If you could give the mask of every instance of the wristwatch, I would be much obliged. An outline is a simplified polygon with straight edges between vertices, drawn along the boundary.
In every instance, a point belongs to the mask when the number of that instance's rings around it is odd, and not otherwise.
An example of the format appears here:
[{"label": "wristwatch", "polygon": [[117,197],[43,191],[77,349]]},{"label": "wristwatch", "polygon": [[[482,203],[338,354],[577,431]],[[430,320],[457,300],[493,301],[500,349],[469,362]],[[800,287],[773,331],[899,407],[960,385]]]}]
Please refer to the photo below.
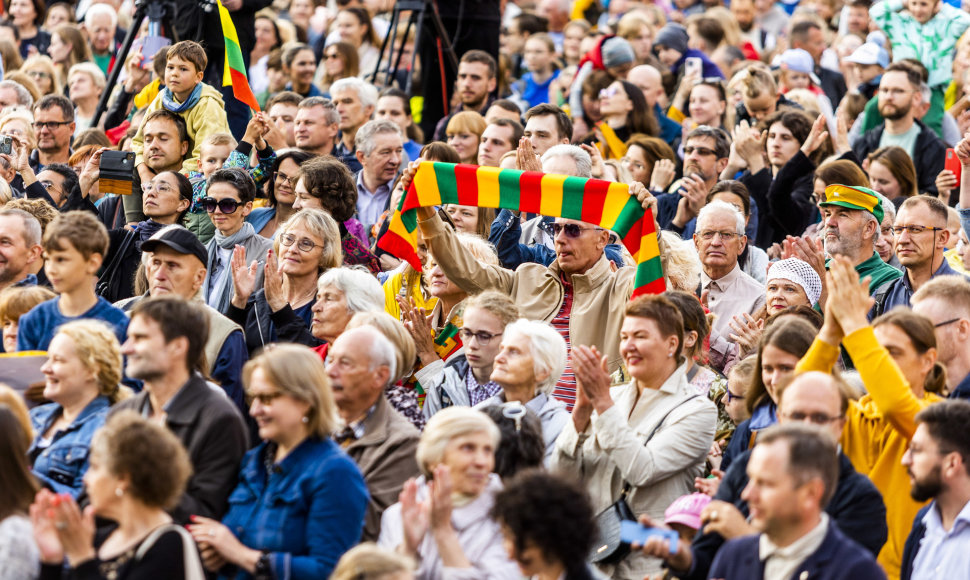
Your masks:
[{"label": "wristwatch", "polygon": [[269,553],[264,552],[257,561],[253,575],[256,580],[273,580],[275,576],[272,569],[272,564]]}]

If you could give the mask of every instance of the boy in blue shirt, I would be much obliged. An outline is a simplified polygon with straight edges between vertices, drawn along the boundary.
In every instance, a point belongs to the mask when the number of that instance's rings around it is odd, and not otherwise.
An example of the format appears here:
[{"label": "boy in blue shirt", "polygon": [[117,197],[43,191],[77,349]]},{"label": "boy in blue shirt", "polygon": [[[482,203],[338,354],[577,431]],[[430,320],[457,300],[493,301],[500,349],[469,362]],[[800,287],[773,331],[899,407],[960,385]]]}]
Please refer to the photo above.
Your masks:
[{"label": "boy in blue shirt", "polygon": [[17,351],[46,350],[58,327],[69,321],[85,318],[102,320],[111,326],[120,342],[125,342],[128,319],[126,314],[95,293],[96,278],[109,244],[108,233],[95,214],[85,211],[71,211],[59,215],[46,228],[43,239],[45,259],[45,272],[54,290],[59,296],[38,305],[20,318],[17,340]]}]

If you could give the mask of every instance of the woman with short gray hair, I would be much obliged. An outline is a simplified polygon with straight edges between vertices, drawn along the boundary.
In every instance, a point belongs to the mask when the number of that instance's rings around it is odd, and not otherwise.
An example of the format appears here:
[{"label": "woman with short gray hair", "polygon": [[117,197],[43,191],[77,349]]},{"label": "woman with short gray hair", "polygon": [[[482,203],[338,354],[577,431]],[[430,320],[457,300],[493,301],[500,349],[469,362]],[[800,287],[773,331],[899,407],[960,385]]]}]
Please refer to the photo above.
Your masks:
[{"label": "woman with short gray hair", "polygon": [[494,359],[491,380],[499,384],[502,390],[499,394],[479,404],[477,408],[517,401],[536,413],[540,418],[545,446],[545,458],[548,463],[554,449],[556,440],[570,416],[564,403],[552,396],[553,389],[564,371],[567,355],[566,343],[562,336],[549,323],[522,318],[506,326],[498,355]]},{"label": "woman with short gray hair", "polygon": [[381,313],[384,309],[384,296],[382,287],[374,276],[359,268],[340,267],[330,269],[319,278],[317,285],[317,297],[312,309],[311,331],[314,337],[324,343],[314,349],[325,360],[330,344],[345,330],[353,315],[359,312],[377,311]]}]

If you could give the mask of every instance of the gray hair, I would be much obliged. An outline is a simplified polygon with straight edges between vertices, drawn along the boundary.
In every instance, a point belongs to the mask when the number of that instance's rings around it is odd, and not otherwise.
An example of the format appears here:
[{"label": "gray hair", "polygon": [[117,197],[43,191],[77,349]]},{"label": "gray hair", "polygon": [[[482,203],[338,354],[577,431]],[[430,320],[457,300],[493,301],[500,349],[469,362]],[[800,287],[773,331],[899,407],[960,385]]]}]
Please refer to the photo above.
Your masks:
[{"label": "gray hair", "polygon": [[446,447],[450,441],[456,438],[475,433],[487,433],[494,447],[498,446],[501,437],[499,429],[489,416],[482,412],[469,407],[453,406],[441,410],[434,414],[428,422],[419,439],[416,452],[416,457],[420,471],[427,477],[431,475],[433,468],[443,460]]},{"label": "gray hair", "polygon": [[355,147],[366,156],[370,156],[376,147],[376,137],[379,135],[392,133],[399,136],[402,140],[403,145],[404,136],[399,126],[394,122],[387,120],[372,120],[367,122],[359,128],[355,135]]},{"label": "gray hair", "polygon": [[29,91],[22,85],[16,81],[8,80],[0,81],[0,89],[7,88],[14,90],[17,95],[17,100],[18,104],[29,109],[33,107],[34,101]]},{"label": "gray hair", "polygon": [[[895,222],[896,214],[896,208],[892,201],[882,194],[878,192],[873,191],[878,198],[884,213],[884,221],[887,217],[891,225]],[[869,215],[875,218],[872,214],[868,212],[863,212]]]},{"label": "gray hair", "polygon": [[385,301],[383,289],[375,277],[369,273],[359,269],[346,267],[332,268],[321,275],[318,281],[318,289],[328,286],[332,286],[344,293],[347,304],[348,310],[353,313],[368,311],[383,311],[385,307]]},{"label": "gray hair", "polygon": [[27,246],[30,247],[41,244],[42,236],[42,228],[39,221],[35,216],[24,210],[15,208],[9,208],[7,209],[0,209],[0,217],[19,217],[23,225],[23,238]]},{"label": "gray hair", "polygon": [[338,92],[349,89],[355,92],[363,107],[375,107],[379,96],[377,89],[372,85],[357,77],[348,77],[335,81],[330,87],[330,92],[332,96]]},{"label": "gray hair", "polygon": [[576,165],[576,171],[575,176],[587,178],[592,178],[592,161],[590,155],[580,147],[569,144],[558,144],[548,149],[543,155],[541,159],[543,163],[555,157],[571,157],[574,161]]},{"label": "gray hair", "polygon": [[369,359],[368,371],[373,371],[382,366],[387,366],[389,370],[388,380],[388,384],[393,381],[397,375],[397,349],[394,345],[381,330],[376,327],[365,324],[347,330],[346,333],[357,333],[368,336],[371,342],[367,348],[366,354]]},{"label": "gray hair", "polygon": [[298,109],[308,109],[319,106],[324,108],[326,111],[325,120],[329,126],[340,122],[340,116],[331,100],[324,97],[315,96],[317,97],[308,97],[302,100],[298,105]]},{"label": "gray hair", "polygon": [[736,233],[739,235],[745,235],[745,220],[743,214],[733,205],[721,200],[713,200],[702,208],[698,214],[696,224],[699,231],[701,221],[707,217],[714,213],[729,213],[736,219]]},{"label": "gray hair", "polygon": [[520,318],[506,327],[504,333],[506,337],[514,333],[520,334],[529,340],[535,375],[548,371],[548,378],[536,384],[537,390],[551,396],[555,386],[564,372],[567,356],[567,349],[565,341],[558,331],[550,324],[546,322],[531,320]]},{"label": "gray hair", "polygon": [[84,17],[84,24],[87,29],[90,30],[93,20],[98,16],[107,15],[110,19],[113,27],[117,27],[118,21],[118,17],[114,9],[105,4],[93,4],[87,10]]}]

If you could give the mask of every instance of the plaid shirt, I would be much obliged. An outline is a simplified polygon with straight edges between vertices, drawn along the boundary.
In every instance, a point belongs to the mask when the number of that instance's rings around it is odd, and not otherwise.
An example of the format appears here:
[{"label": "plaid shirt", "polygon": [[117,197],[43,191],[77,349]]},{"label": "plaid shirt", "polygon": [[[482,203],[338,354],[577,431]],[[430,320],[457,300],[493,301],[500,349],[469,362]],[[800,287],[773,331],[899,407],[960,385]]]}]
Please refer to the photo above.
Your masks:
[{"label": "plaid shirt", "polygon": [[473,407],[486,400],[496,395],[501,391],[501,387],[493,381],[488,382],[480,385],[475,378],[470,367],[466,375],[466,386],[469,394],[470,402],[470,406]]}]

